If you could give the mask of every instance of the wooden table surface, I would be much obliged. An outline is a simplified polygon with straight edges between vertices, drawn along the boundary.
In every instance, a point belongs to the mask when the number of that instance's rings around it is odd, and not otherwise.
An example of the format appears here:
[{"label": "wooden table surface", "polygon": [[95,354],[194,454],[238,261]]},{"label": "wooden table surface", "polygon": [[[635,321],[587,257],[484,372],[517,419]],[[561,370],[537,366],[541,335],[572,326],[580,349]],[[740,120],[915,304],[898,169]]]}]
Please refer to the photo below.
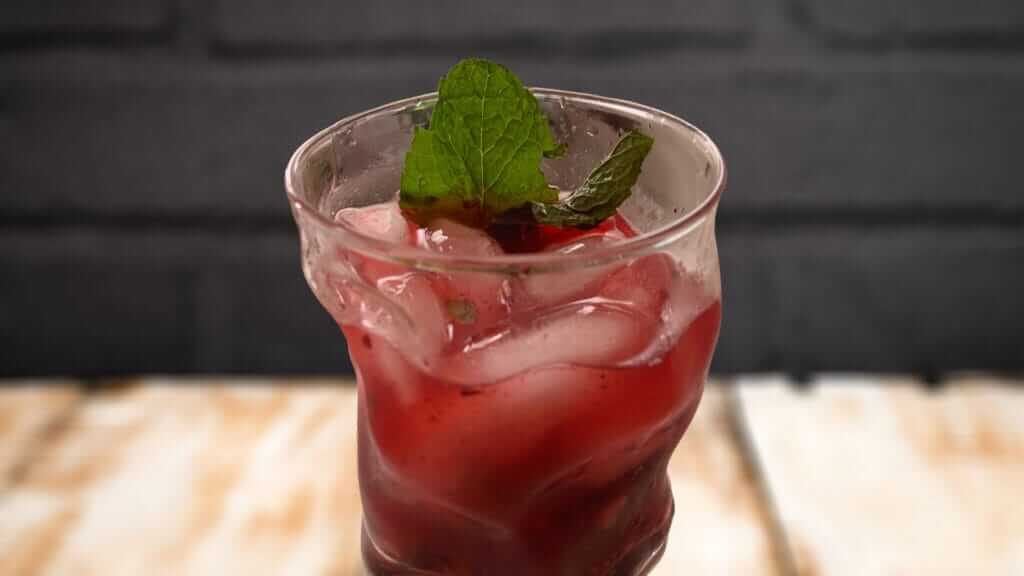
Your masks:
[{"label": "wooden table surface", "polygon": [[[110,576],[147,574],[360,575],[358,545],[360,510],[355,470],[355,394],[350,382],[339,380],[152,379],[83,385],[72,381],[8,382],[0,390],[0,574]],[[655,575],[946,575],[1024,575],[1024,389],[1006,381],[963,378],[932,391],[909,379],[826,377],[801,390],[780,378],[758,376],[710,385],[697,416],[669,466],[678,510],[667,551]]]}]

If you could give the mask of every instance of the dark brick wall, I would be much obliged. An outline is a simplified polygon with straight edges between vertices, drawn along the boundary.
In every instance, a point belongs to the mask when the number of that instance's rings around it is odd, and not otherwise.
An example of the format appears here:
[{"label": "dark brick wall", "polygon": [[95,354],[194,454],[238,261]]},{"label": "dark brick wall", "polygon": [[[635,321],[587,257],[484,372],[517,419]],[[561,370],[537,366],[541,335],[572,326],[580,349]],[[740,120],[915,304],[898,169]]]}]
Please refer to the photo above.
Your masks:
[{"label": "dark brick wall", "polygon": [[716,371],[782,370],[800,374],[823,370],[913,371],[933,375],[964,369],[1024,371],[1024,161],[1024,4],[1016,0],[864,0],[646,0],[635,2],[426,2],[313,0],[287,4],[265,0],[9,1],[0,6],[0,361],[0,375],[160,372],[327,372],[349,369],[342,338],[301,281],[296,240],[281,188],[282,165],[301,140],[334,119],[396,98],[427,91],[454,61],[468,55],[485,55],[509,64],[527,83],[594,92],[653,104],[695,121],[721,144],[730,166],[730,186],[719,215],[726,311]]},{"label": "dark brick wall", "polygon": [[78,35],[93,33],[108,35],[145,32],[161,28],[167,22],[168,5],[162,0],[7,0],[0,7],[0,33],[7,39],[21,37],[27,39],[49,36],[55,42],[65,41]]},{"label": "dark brick wall", "polygon": [[1016,0],[984,0],[977,2],[966,2],[962,0],[862,0],[858,2],[839,0],[794,0],[813,22],[820,26],[822,36],[835,42],[879,40],[912,44],[942,41],[952,42],[970,40],[983,44],[991,44],[1024,34],[1024,4]]}]

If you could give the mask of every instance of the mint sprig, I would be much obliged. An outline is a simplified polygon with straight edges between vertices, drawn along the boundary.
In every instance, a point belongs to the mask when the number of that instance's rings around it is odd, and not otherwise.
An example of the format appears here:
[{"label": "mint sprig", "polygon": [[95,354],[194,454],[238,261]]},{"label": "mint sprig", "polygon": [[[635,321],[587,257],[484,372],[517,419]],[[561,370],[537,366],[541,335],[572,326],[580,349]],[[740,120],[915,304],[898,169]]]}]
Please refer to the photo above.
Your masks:
[{"label": "mint sprig", "polygon": [[639,175],[642,163],[653,142],[651,138],[635,131],[626,134],[605,161],[594,170],[582,186],[560,201],[557,188],[548,185],[540,168],[542,158],[562,155],[566,147],[557,144],[536,99],[508,68],[482,59],[466,59],[455,65],[439,83],[438,96],[429,128],[417,128],[401,176],[400,199],[401,207],[423,221],[435,216],[448,216],[467,222],[485,225],[504,212],[528,206],[535,221],[555,226],[588,228],[595,226],[611,215],[628,196]]},{"label": "mint sprig", "polygon": [[556,204],[532,203],[533,216],[539,223],[561,227],[592,228],[615,213],[619,205],[627,199],[640,174],[642,164],[653,145],[653,138],[634,130],[623,136],[606,159],[594,169],[582,185]]},{"label": "mint sprig", "polygon": [[541,157],[558,151],[546,119],[534,97],[507,68],[484,60],[470,59],[457,63],[439,83],[438,95],[429,129],[417,128],[406,161],[401,180],[400,199],[403,207],[416,211],[427,211],[484,220],[531,201],[550,202],[557,199],[557,190],[549,187],[540,168]]}]

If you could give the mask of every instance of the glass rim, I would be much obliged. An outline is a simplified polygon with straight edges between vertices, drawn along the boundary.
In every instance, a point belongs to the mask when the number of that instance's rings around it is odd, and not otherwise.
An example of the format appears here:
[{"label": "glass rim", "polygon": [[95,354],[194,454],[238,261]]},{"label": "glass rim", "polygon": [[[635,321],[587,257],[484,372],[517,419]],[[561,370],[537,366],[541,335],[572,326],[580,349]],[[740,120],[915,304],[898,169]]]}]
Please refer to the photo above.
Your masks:
[{"label": "glass rim", "polygon": [[[293,209],[308,215],[319,225],[341,235],[346,247],[376,259],[401,263],[427,269],[452,269],[499,272],[510,269],[559,269],[591,266],[649,252],[671,244],[702,224],[707,217],[712,216],[726,185],[727,178],[725,161],[717,145],[706,133],[682,118],[656,108],[631,101],[586,93],[530,86],[530,92],[543,99],[564,99],[620,110],[626,117],[641,112],[691,133],[705,145],[713,161],[718,163],[720,170],[711,192],[694,208],[664,225],[625,240],[582,253],[545,252],[506,254],[487,256],[466,256],[431,252],[421,248],[397,244],[365,234],[347,223],[327,217],[300,195],[303,190],[299,169],[300,164],[311,149],[347,126],[369,121],[380,115],[436,101],[437,91],[398,100],[342,118],[316,133],[297,148],[288,161],[284,177],[285,190]],[[301,232],[302,222],[297,222]]]}]

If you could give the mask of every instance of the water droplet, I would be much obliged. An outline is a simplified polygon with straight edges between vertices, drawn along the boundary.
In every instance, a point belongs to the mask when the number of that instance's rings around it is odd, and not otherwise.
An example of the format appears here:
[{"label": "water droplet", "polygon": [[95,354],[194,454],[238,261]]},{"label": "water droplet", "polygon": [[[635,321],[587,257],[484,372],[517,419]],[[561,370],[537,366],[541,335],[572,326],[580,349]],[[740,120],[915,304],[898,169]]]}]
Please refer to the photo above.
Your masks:
[{"label": "water droplet", "polygon": [[595,137],[599,134],[599,131],[597,127],[589,126],[588,126],[585,131],[588,136]]},{"label": "water droplet", "polygon": [[345,127],[339,131],[336,137],[336,143],[339,143],[344,146],[348,147],[352,147],[357,144],[356,140],[353,135],[353,131],[351,127]]},{"label": "water droplet", "polygon": [[566,109],[567,105],[567,99],[563,96],[559,96],[558,99],[558,104],[560,109],[564,111]]}]

